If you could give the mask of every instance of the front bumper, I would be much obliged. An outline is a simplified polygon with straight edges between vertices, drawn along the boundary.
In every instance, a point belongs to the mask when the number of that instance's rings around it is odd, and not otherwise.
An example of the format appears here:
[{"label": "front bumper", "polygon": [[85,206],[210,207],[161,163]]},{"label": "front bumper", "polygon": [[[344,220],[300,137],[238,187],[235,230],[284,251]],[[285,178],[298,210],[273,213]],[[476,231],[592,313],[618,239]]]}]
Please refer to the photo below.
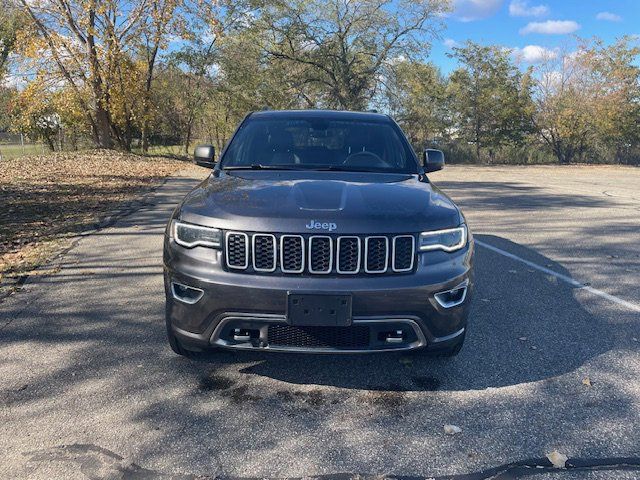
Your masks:
[{"label": "front bumper", "polygon": [[[456,253],[432,252],[420,253],[416,271],[405,275],[337,277],[288,275],[284,276],[253,275],[225,271],[221,266],[221,254],[217,251],[203,248],[185,249],[174,244],[169,240],[165,246],[165,284],[167,325],[182,344],[191,349],[204,349],[215,346],[227,349],[335,353],[411,350],[422,348],[440,350],[456,343],[465,332],[473,288],[473,242]],[[352,325],[348,327],[292,327],[286,320],[287,297],[290,292],[343,293],[352,296]],[[172,286],[173,282],[200,290],[204,293],[194,304],[176,298]],[[466,288],[461,302],[447,307],[436,299],[436,294],[461,286]],[[402,332],[400,341],[387,338],[390,332]]]}]

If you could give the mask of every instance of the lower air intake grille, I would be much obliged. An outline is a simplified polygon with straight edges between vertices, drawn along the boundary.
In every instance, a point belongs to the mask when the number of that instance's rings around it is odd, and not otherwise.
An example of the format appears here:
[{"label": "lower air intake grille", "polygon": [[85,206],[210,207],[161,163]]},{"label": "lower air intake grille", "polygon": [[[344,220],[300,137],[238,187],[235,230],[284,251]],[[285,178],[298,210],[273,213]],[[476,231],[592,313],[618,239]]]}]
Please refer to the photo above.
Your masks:
[{"label": "lower air intake grille", "polygon": [[272,346],[280,346],[306,348],[322,348],[351,349],[366,348],[369,344],[369,327],[365,326],[335,327],[298,327],[287,325],[270,325],[268,328],[268,343]]}]

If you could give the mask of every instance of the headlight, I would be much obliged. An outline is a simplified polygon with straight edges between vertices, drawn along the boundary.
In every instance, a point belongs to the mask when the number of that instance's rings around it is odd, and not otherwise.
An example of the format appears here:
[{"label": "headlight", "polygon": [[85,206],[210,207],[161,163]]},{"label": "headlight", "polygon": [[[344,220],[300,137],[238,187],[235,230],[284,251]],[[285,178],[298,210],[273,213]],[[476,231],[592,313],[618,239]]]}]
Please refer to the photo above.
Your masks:
[{"label": "headlight", "polygon": [[443,230],[424,232],[420,233],[419,248],[421,251],[442,250],[448,252],[452,252],[465,246],[467,239],[467,229],[465,225],[455,228]]},{"label": "headlight", "polygon": [[196,246],[200,246],[214,248],[221,248],[222,242],[222,234],[219,229],[174,221],[172,230],[174,239],[177,244],[187,248],[192,248]]}]

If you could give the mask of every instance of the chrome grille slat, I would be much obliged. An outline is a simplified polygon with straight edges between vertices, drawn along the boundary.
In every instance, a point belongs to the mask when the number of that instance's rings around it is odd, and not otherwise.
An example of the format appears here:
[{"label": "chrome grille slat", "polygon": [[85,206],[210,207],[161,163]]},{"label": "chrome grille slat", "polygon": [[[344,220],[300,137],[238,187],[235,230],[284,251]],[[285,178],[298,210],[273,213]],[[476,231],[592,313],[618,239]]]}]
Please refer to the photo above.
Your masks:
[{"label": "chrome grille slat", "polygon": [[249,254],[248,235],[242,232],[228,231],[225,238],[226,263],[228,267],[233,269],[244,270],[249,266]]},{"label": "chrome grille slat", "polygon": [[331,273],[333,266],[333,239],[328,236],[312,236],[309,238],[308,259],[308,268],[310,273],[319,274],[327,274]]},{"label": "chrome grille slat", "polygon": [[275,235],[269,234],[254,234],[252,237],[252,257],[254,270],[261,272],[274,272],[277,267],[276,263],[277,253],[277,243]]},{"label": "chrome grille slat", "polygon": [[405,273],[413,271],[416,257],[416,240],[414,235],[375,235],[369,236],[347,235],[342,236],[312,235],[253,233],[230,231],[225,234],[225,257],[227,268],[259,273],[273,273],[278,271],[285,274],[334,274],[345,275],[366,274]]},{"label": "chrome grille slat", "polygon": [[392,252],[391,256],[392,260],[392,270],[395,272],[405,272],[413,270],[413,265],[415,254],[415,238],[411,235],[399,235],[392,238]]},{"label": "chrome grille slat", "polygon": [[305,266],[305,239],[300,235],[282,235],[280,238],[280,267],[283,273],[300,273],[304,272]]},{"label": "chrome grille slat", "polygon": [[386,272],[388,268],[389,252],[389,242],[387,236],[370,236],[365,238],[365,252],[364,257],[365,273],[382,273]]},{"label": "chrome grille slat", "polygon": [[342,236],[337,238],[337,251],[336,256],[337,260],[336,269],[337,273],[342,274],[355,274],[359,273],[361,265],[361,241],[360,237],[354,236]]}]

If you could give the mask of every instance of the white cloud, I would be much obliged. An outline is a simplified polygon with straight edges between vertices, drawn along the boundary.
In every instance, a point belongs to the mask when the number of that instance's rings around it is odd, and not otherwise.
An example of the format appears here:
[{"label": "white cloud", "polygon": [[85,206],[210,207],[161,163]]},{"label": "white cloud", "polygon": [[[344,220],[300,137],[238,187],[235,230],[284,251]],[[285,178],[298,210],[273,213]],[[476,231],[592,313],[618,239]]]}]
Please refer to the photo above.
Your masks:
[{"label": "white cloud", "polygon": [[618,22],[622,21],[622,17],[619,15],[609,12],[605,11],[597,14],[596,17],[597,20],[601,20],[614,22]]},{"label": "white cloud", "polygon": [[525,63],[532,64],[539,63],[546,60],[554,59],[558,57],[558,51],[549,49],[538,45],[528,45],[522,48],[516,48],[512,49],[513,54],[517,60]]},{"label": "white cloud", "polygon": [[456,41],[450,38],[446,38],[443,42],[443,43],[447,48],[451,49],[459,46],[460,45],[459,42]]},{"label": "white cloud", "polygon": [[529,6],[528,1],[526,0],[512,0],[509,6],[509,15],[516,17],[539,17],[547,15],[550,11],[548,6],[544,5]]},{"label": "white cloud", "polygon": [[495,14],[503,4],[504,0],[454,0],[454,17],[464,22],[468,22],[487,18]]},{"label": "white cloud", "polygon": [[529,33],[548,34],[567,34],[572,33],[578,30],[580,26],[577,22],[573,21],[548,20],[544,22],[531,22],[526,26],[520,30],[520,34],[524,35]]}]

